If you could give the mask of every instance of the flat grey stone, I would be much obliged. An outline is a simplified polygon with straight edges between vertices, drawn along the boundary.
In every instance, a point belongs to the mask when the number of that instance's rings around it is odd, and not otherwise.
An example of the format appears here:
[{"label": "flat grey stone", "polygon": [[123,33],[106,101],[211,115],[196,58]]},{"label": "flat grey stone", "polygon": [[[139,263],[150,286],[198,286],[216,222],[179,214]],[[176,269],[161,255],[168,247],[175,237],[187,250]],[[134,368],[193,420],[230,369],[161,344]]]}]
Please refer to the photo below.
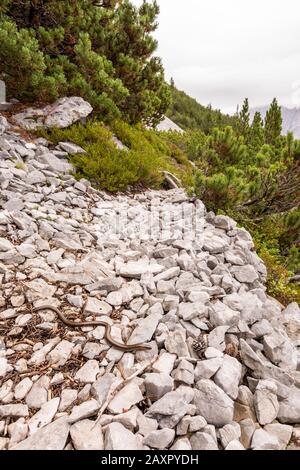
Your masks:
[{"label": "flat grey stone", "polygon": [[179,387],[176,391],[170,392],[166,394],[159,400],[152,404],[145,415],[147,417],[153,418],[157,420],[161,428],[167,427],[171,429],[175,427],[183,416],[188,412],[189,406],[194,397],[194,391],[185,387],[183,388]]},{"label": "flat grey stone", "polygon": [[69,434],[70,426],[67,422],[67,417],[64,416],[51,423],[34,433],[34,434],[18,444],[12,450],[63,450],[64,448]]},{"label": "flat grey stone", "polygon": [[29,392],[26,396],[25,401],[29,408],[39,409],[40,408],[47,402],[48,396],[48,391],[49,381],[48,377],[42,376],[38,381],[34,383]]},{"label": "flat grey stone", "polygon": [[79,153],[81,154],[85,154],[86,152],[84,149],[77,145],[73,143],[67,142],[59,142],[59,146],[66,152],[71,154],[75,154]]},{"label": "flat grey stone", "polygon": [[88,418],[95,415],[99,409],[100,408],[99,404],[96,400],[92,399],[91,399],[73,408],[71,414],[68,419],[68,423],[72,424],[83,419]]},{"label": "flat grey stone", "polygon": [[116,394],[112,400],[109,404],[108,409],[112,414],[118,414],[128,410],[134,405],[142,401],[143,400],[143,396],[138,385],[133,382],[130,382]]},{"label": "flat grey stone", "polygon": [[119,423],[112,423],[108,425],[105,434],[105,450],[119,450],[117,451],[126,450],[137,450],[142,449],[135,435],[121,424]]},{"label": "flat grey stone", "polygon": [[252,439],[251,445],[252,449],[257,450],[279,450],[280,448],[280,444],[278,438],[273,434],[269,433],[263,429],[257,429],[254,433]]},{"label": "flat grey stone", "polygon": [[144,444],[152,448],[161,450],[165,450],[169,448],[173,441],[175,436],[175,431],[171,429],[164,429],[160,430],[157,430],[153,431],[144,438],[143,443]]},{"label": "flat grey stone", "polygon": [[184,330],[175,330],[174,332],[170,332],[167,337],[165,342],[165,346],[166,350],[170,353],[176,354],[179,357],[189,357],[190,355],[186,342],[186,331]]},{"label": "flat grey stone", "polygon": [[96,424],[95,421],[86,419],[76,423],[72,425],[70,429],[70,433],[73,445],[76,450],[103,450],[104,446],[103,438],[102,429],[100,424]]},{"label": "flat grey stone", "polygon": [[75,375],[75,379],[82,383],[92,383],[96,381],[97,376],[100,371],[98,363],[98,361],[94,360],[89,360],[77,371]]},{"label": "flat grey stone", "polygon": [[98,379],[93,384],[91,388],[91,393],[93,397],[97,400],[101,407],[107,398],[113,383],[118,379],[111,373],[106,373],[106,374]]},{"label": "flat grey stone", "polygon": [[197,381],[201,379],[209,379],[216,374],[216,373],[220,368],[223,362],[223,358],[221,357],[217,357],[215,358],[199,361],[198,361],[194,371],[195,375],[195,381]]},{"label": "flat grey stone", "polygon": [[219,368],[214,377],[214,381],[217,385],[223,389],[228,396],[235,400],[237,398],[239,385],[242,377],[242,366],[238,360],[231,356],[225,355],[223,359],[221,367]]},{"label": "flat grey stone", "polygon": [[174,381],[169,375],[162,373],[146,373],[144,384],[146,389],[146,394],[150,399],[154,401],[159,399],[167,393],[173,390]]},{"label": "flat grey stone", "polygon": [[9,404],[5,405],[0,405],[0,418],[15,417],[27,417],[29,414],[28,406],[23,404]]},{"label": "flat grey stone", "polygon": [[233,267],[232,266],[231,271],[239,282],[244,283],[252,283],[259,278],[259,277],[255,269],[252,265],[247,265],[245,266],[239,266]]},{"label": "flat grey stone", "polygon": [[233,421],[234,403],[228,395],[212,381],[207,379],[202,379],[196,385],[194,403],[196,406],[196,412],[205,418],[208,423],[220,427],[228,424]]},{"label": "flat grey stone", "polygon": [[279,403],[277,397],[277,387],[272,381],[262,380],[258,383],[254,396],[254,405],[258,422],[263,426],[264,425],[272,423],[276,418],[278,414],[279,408]]},{"label": "flat grey stone", "polygon": [[190,441],[192,448],[192,450],[218,450],[218,447],[216,442],[211,435],[204,432],[197,432],[191,436]]},{"label": "flat grey stone", "polygon": [[281,423],[286,424],[298,424],[300,421],[300,390],[293,386],[290,390],[289,397],[279,403],[279,409],[278,413],[277,418]]},{"label": "flat grey stone", "polygon": [[103,315],[110,315],[112,311],[112,307],[107,302],[98,300],[99,299],[88,297],[87,303],[86,303],[84,311],[86,316],[93,314],[98,316]]},{"label": "flat grey stone", "polygon": [[145,318],[140,320],[137,326],[131,335],[127,343],[127,344],[132,345],[130,344],[144,343],[149,342],[152,338],[153,335],[162,316],[161,312],[156,312],[151,313]]},{"label": "flat grey stone", "polygon": [[34,415],[30,419],[28,423],[29,429],[29,434],[33,434],[43,427],[50,423],[53,419],[57,411],[60,400],[60,397],[56,397],[42,405],[41,409]]}]

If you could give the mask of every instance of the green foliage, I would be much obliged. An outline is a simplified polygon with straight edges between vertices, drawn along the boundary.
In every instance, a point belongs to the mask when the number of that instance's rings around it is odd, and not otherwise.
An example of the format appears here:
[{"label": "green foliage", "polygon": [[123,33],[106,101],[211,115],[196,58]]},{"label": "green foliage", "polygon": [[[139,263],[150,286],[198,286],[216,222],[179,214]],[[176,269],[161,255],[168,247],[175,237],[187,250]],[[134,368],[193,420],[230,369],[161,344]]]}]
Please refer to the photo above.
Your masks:
[{"label": "green foliage", "polygon": [[[297,270],[292,264],[292,260],[297,263],[297,259],[293,251],[295,247],[290,249],[290,257],[285,255],[281,247],[280,239],[285,230],[284,225],[284,219],[280,214],[270,215],[261,220],[255,220],[235,210],[226,210],[228,215],[238,222],[239,226],[245,227],[251,234],[255,244],[255,248],[259,256],[263,261],[266,266],[268,275],[266,283],[268,294],[274,297],[284,305],[286,305],[293,301],[300,302],[300,287],[298,284],[289,282],[290,278]],[[298,252],[298,270],[299,268],[299,250]]]},{"label": "green foliage", "polygon": [[246,141],[247,141],[248,137],[250,124],[249,102],[247,97],[244,101],[241,111],[239,114],[238,124],[237,128],[238,134],[243,136]]},{"label": "green foliage", "polygon": [[169,87],[165,84],[163,67],[159,58],[153,55],[157,47],[157,42],[151,35],[157,27],[158,6],[155,1],[151,3],[145,2],[138,8],[133,6],[129,0],[106,0],[98,3],[93,0],[5,0],[0,9],[0,79],[6,80],[9,96],[23,100],[32,101],[36,100],[51,101],[63,95],[79,95],[91,102],[97,114],[107,122],[121,116],[128,121],[134,123],[144,121],[150,124],[157,124],[167,108],[169,101]]},{"label": "green foliage", "polygon": [[[192,181],[192,168],[187,158],[179,148],[169,140],[167,132],[162,136],[152,130],[147,130],[140,126],[131,126],[124,122],[116,121],[111,124],[111,130],[98,122],[90,122],[85,126],[78,124],[66,129],[41,130],[40,134],[55,143],[66,140],[74,142],[84,148],[87,154],[73,155],[69,158],[75,167],[77,178],[88,178],[97,188],[113,192],[149,187],[158,188],[162,186],[164,178],[162,172],[164,170],[170,171],[179,177],[187,187]],[[129,150],[119,150],[112,139],[113,135],[117,136]]]},{"label": "green foliage", "polygon": [[[199,142],[197,166],[204,172],[200,183],[196,180],[196,190],[203,198],[207,193],[208,203],[212,205],[212,200],[218,205],[213,208],[225,210],[236,206],[242,212],[257,217],[267,213],[284,212],[296,206],[299,201],[299,187],[296,183],[299,176],[299,170],[294,151],[295,146],[288,144],[289,138],[280,137],[277,146],[263,144],[256,153],[254,149],[258,142],[256,132],[254,136],[254,142],[245,143],[244,137],[236,135],[231,127],[224,130],[214,129],[211,135]],[[248,138],[252,137],[250,132]]]},{"label": "green foliage", "polygon": [[281,136],[281,111],[275,99],[272,104],[264,125],[259,113],[255,114],[252,124],[249,123],[249,102],[245,100],[236,129],[229,127],[213,129],[209,135],[199,131],[186,133],[182,140],[182,147],[196,165],[197,170],[194,183],[194,193],[203,200],[209,210],[222,211],[232,216],[250,231],[255,239],[257,251],[267,264],[270,272],[268,280],[269,292],[285,302],[299,297],[299,288],[287,282],[292,273],[300,273],[300,183],[300,170],[299,157],[300,141],[295,140],[292,134]]},{"label": "green foliage", "polygon": [[[280,215],[274,215],[266,218],[259,224],[252,223],[252,228],[249,227],[252,232],[258,254],[263,260],[267,268],[268,273],[267,282],[267,286],[269,294],[275,297],[284,304],[287,304],[294,301],[300,302],[300,286],[289,282],[289,277],[300,268],[299,259],[299,250],[294,246],[291,247],[287,256],[284,255],[284,251],[280,242],[282,235],[285,231],[285,225],[284,218]],[[295,255],[298,250],[298,263]]]},{"label": "green foliage", "polygon": [[207,134],[211,132],[214,127],[223,128],[230,125],[235,127],[237,121],[235,117],[223,114],[218,110],[213,110],[211,106],[205,107],[200,104],[195,100],[182,91],[177,89],[174,82],[171,81],[170,90],[172,99],[171,104],[166,114],[171,119],[182,128],[186,130],[200,130]]},{"label": "green foliage", "polygon": [[265,123],[265,139],[267,144],[275,145],[277,139],[280,137],[282,129],[282,122],[281,109],[277,102],[276,98],[274,98],[269,109],[266,114]]},{"label": "green foliage", "polygon": [[263,121],[260,113],[256,112],[254,116],[252,124],[249,130],[249,133],[248,142],[252,150],[256,152],[263,146],[264,142],[264,134]]},{"label": "green foliage", "polygon": [[[0,78],[4,78],[10,94],[14,96],[22,96],[26,99],[29,95],[36,99],[36,89],[39,89],[41,94],[48,88],[49,82],[44,75],[46,68],[45,58],[39,49],[38,41],[32,35],[29,30],[22,30],[18,31],[15,24],[7,20],[0,20]],[[53,93],[51,85],[48,92]]]},{"label": "green foliage", "polygon": [[263,260],[266,266],[268,272],[267,283],[267,287],[269,295],[273,296],[278,300],[284,305],[288,304],[295,301],[300,303],[300,289],[299,285],[288,282],[289,278],[292,274],[292,272],[287,270],[281,260],[277,257],[273,255],[265,248],[261,248],[259,251],[259,255]]}]

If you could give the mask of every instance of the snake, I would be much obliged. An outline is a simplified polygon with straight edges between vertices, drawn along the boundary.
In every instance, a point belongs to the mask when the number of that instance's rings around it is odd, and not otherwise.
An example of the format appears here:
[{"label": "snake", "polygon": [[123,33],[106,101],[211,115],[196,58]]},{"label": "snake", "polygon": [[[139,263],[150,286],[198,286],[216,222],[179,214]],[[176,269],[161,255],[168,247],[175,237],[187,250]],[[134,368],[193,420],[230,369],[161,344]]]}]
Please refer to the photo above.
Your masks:
[{"label": "snake", "polygon": [[111,326],[109,323],[102,321],[82,321],[78,322],[72,321],[66,318],[64,314],[57,308],[51,305],[45,305],[36,307],[31,310],[35,313],[44,310],[49,310],[53,311],[64,324],[71,327],[80,327],[101,326],[105,327],[105,333],[104,338],[113,346],[118,349],[126,351],[130,351],[135,350],[135,351],[142,350],[151,349],[151,346],[146,344],[140,343],[131,345],[120,343],[114,339],[111,335]]}]

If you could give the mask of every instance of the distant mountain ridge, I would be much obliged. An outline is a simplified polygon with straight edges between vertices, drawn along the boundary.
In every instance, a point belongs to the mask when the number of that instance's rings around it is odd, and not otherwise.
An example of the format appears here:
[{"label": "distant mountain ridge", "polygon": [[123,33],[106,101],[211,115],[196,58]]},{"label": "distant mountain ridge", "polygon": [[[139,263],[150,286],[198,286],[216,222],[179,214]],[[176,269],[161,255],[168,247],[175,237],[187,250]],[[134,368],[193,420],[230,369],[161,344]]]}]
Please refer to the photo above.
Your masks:
[{"label": "distant mountain ridge", "polygon": [[[292,108],[292,109],[282,106],[281,108],[282,112],[283,126],[282,124],[283,130],[283,134],[286,135],[289,131],[293,132],[295,138],[300,139],[300,108]],[[270,106],[265,106],[261,107],[253,108],[250,111],[251,120],[257,111],[261,113],[262,117],[265,118],[266,113],[269,107]]]}]

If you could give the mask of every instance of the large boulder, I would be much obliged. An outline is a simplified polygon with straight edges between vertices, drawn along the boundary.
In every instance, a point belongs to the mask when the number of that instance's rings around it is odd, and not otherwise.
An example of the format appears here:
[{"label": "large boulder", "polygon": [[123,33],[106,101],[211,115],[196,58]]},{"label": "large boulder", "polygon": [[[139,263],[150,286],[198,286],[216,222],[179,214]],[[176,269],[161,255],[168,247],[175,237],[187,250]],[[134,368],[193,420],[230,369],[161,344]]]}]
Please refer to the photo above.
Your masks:
[{"label": "large boulder", "polygon": [[65,128],[78,121],[83,121],[93,110],[91,105],[80,97],[64,97],[49,105],[43,108],[29,108],[22,112],[14,115],[15,122],[21,127],[30,130],[34,130],[41,127],[51,128],[52,127]]}]

